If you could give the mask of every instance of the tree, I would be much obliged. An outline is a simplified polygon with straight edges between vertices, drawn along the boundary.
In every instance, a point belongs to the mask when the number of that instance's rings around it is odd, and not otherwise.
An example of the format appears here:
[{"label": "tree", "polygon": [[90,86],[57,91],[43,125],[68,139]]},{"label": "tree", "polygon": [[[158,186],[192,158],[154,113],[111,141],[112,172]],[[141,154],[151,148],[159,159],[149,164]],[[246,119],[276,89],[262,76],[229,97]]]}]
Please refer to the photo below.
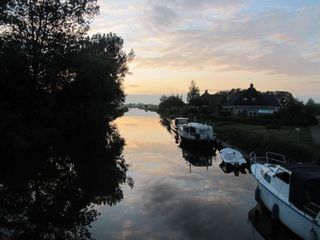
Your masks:
[{"label": "tree", "polygon": [[123,87],[124,78],[129,72],[128,63],[134,55],[132,50],[128,55],[123,49],[123,40],[115,34],[97,35],[88,38],[84,37],[89,27],[89,21],[99,11],[95,0],[0,0],[0,143],[0,157],[1,161],[0,178],[0,195],[5,197],[0,198],[0,212],[4,238],[31,239],[85,239],[90,238],[88,225],[99,214],[90,206],[103,203],[112,205],[120,201],[124,196],[120,185],[127,183],[132,187],[134,182],[126,174],[128,167],[122,154],[125,141],[111,122],[116,116],[115,108],[124,101],[125,95]]},{"label": "tree", "polygon": [[31,78],[31,84],[34,90],[41,89],[51,92],[59,88],[58,75],[60,63],[67,53],[77,48],[77,43],[88,31],[90,21],[98,12],[97,0],[6,0],[0,6],[1,11],[0,20],[0,25],[3,30],[2,37],[6,42],[7,47],[9,43],[14,44],[16,49],[20,49],[21,53],[28,59]]},{"label": "tree", "polygon": [[196,86],[196,84],[192,79],[191,84],[189,88],[189,92],[187,94],[187,101],[192,105],[194,105],[196,101],[196,99],[200,97],[200,91],[198,86]]},{"label": "tree", "polygon": [[170,113],[175,114],[181,111],[181,110],[185,104],[184,103],[182,99],[182,96],[178,95],[173,95],[167,96],[163,95],[160,99],[159,109],[160,113]]}]

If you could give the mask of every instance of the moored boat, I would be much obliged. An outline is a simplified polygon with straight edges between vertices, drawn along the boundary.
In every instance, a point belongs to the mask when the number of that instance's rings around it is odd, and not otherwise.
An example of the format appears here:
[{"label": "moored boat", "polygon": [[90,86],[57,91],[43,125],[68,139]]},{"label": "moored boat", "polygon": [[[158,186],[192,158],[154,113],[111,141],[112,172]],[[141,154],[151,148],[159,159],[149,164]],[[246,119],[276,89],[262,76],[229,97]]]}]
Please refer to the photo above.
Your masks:
[{"label": "moored boat", "polygon": [[283,155],[269,152],[263,157],[257,157],[253,151],[250,155],[251,169],[252,174],[257,182],[257,187],[255,195],[257,201],[262,201],[265,206],[271,211],[271,216],[275,219],[279,220],[299,236],[304,239],[320,240],[320,167],[300,164],[287,164]]},{"label": "moored boat", "polygon": [[170,123],[171,130],[177,133],[178,129],[182,127],[182,125],[183,125],[189,122],[187,121],[190,119],[183,117],[179,117],[175,118],[171,118]]},{"label": "moored boat", "polygon": [[234,167],[245,167],[245,166],[247,163],[245,159],[241,153],[237,150],[232,148],[222,148],[224,149],[220,150],[220,154],[221,158],[225,164],[230,165],[231,165]]},{"label": "moored boat", "polygon": [[178,129],[178,134],[180,141],[184,142],[185,143],[189,143],[195,146],[196,145],[200,147],[213,147],[215,143],[215,135],[213,132],[213,127],[205,124],[191,122],[186,124],[182,125],[182,127]]}]

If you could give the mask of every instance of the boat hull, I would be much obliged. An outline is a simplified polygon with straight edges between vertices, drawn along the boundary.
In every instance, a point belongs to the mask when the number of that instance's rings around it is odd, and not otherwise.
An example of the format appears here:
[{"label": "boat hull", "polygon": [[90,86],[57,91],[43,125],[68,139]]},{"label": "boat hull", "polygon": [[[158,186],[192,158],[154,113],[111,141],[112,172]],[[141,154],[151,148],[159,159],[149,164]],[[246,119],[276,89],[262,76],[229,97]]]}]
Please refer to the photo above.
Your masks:
[{"label": "boat hull", "polygon": [[210,149],[214,148],[216,143],[215,139],[193,139],[189,138],[179,135],[179,139],[182,146],[183,145],[187,147],[193,146],[194,147],[201,148],[205,148]]},{"label": "boat hull", "polygon": [[[276,215],[276,216],[280,221],[294,232],[300,237],[304,239],[320,239],[320,228],[319,224],[313,222],[313,219],[299,210],[295,207],[291,203],[279,198],[273,194],[271,190],[257,179],[258,186],[257,187],[259,190],[259,197],[263,203],[271,213]],[[276,204],[278,206],[278,210],[275,214],[275,208]]]},{"label": "boat hull", "polygon": [[222,148],[224,149],[220,150],[220,156],[224,163],[228,165],[231,165],[235,167],[244,167],[248,164],[247,163],[242,154],[238,151],[232,148]]}]

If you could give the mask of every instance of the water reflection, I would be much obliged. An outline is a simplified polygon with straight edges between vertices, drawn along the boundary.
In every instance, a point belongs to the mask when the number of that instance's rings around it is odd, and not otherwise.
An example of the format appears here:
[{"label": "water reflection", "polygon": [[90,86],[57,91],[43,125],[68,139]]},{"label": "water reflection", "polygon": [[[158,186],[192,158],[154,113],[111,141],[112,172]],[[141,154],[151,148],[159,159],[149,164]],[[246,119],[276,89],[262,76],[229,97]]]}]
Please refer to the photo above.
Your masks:
[{"label": "water reflection", "polygon": [[212,150],[208,149],[191,148],[190,146],[184,146],[181,142],[179,146],[181,148],[182,152],[182,157],[185,159],[189,166],[189,170],[191,174],[192,170],[192,166],[197,167],[206,167],[208,171],[209,166],[212,166],[212,158],[216,156],[216,152],[213,148]]},{"label": "water reflection", "polygon": [[240,172],[242,174],[246,174],[247,172],[246,167],[242,165],[243,166],[234,166],[231,164],[227,163],[223,161],[219,164],[219,166],[222,170],[224,173],[229,174],[227,173],[231,173],[233,172],[235,176],[239,176]]},{"label": "water reflection", "polygon": [[249,211],[248,216],[250,221],[255,229],[267,240],[299,240],[300,238],[296,235],[289,229],[279,221],[277,220],[272,220],[270,211],[267,210],[263,205],[263,204],[258,203],[254,208]]},{"label": "water reflection", "polygon": [[8,148],[8,152],[2,152],[0,156],[6,156],[6,161],[2,161],[0,172],[0,239],[85,239],[90,237],[89,225],[98,216],[98,211],[94,209],[93,204],[103,204],[114,205],[123,199],[121,184],[128,182],[132,185],[132,180],[126,176],[128,167],[122,155],[124,141],[114,126],[108,124],[96,135],[94,131],[80,134],[75,133],[67,137],[59,138],[59,141],[27,151],[18,149],[14,152]]},{"label": "water reflection", "polygon": [[192,174],[189,173],[189,167],[183,157],[182,149],[174,142],[174,136],[165,129],[159,122],[159,116],[155,113],[146,113],[132,108],[124,117],[117,120],[120,133],[126,140],[127,144],[124,150],[124,155],[130,166],[130,175],[135,179],[135,187],[131,190],[127,188],[125,192],[125,198],[117,205],[111,208],[99,207],[101,214],[93,224],[93,237],[97,239],[187,239],[234,239],[261,239],[258,234],[253,235],[251,226],[247,222],[248,211],[255,205],[254,194],[256,183],[249,174],[236,178],[222,172],[218,165],[221,161],[219,153],[212,161],[208,172],[205,167],[192,167]]}]

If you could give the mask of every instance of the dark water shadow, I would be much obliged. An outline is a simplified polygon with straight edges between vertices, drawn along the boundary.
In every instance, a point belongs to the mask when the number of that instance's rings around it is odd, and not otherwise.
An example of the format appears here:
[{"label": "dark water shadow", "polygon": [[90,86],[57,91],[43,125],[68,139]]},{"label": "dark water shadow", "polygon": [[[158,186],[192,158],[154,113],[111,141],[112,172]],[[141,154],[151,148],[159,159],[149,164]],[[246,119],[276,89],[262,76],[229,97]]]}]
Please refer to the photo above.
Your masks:
[{"label": "dark water shadow", "polygon": [[89,128],[87,132],[74,132],[70,135],[62,137],[50,144],[45,144],[40,147],[27,149],[11,148],[6,152],[1,152],[2,162],[0,170],[0,239],[90,239],[90,223],[94,221],[99,213],[94,207],[95,204],[104,204],[113,205],[123,200],[122,184],[127,183],[133,187],[133,180],[126,175],[128,167],[122,155],[123,148],[125,143],[114,126],[104,123],[104,129],[97,134]]},{"label": "dark water shadow", "polygon": [[170,118],[162,117],[160,117],[160,121],[159,121],[162,127],[163,126],[169,133],[173,133],[172,132],[170,124]]},{"label": "dark water shadow", "polygon": [[179,146],[180,150],[181,148],[182,156],[186,161],[189,166],[190,170],[190,174],[192,171],[192,166],[195,167],[206,167],[208,171],[208,167],[212,167],[212,162],[215,161],[216,151],[215,149],[205,149],[196,147],[192,147],[188,145],[185,145],[180,142]]},{"label": "dark water shadow", "polygon": [[269,210],[262,204],[264,203],[257,203],[257,204],[254,208],[249,211],[248,215],[248,219],[251,223],[252,225],[263,238],[267,240],[299,240],[302,238],[300,238],[283,224],[278,220],[274,220],[271,218],[271,214]]},{"label": "dark water shadow", "polygon": [[234,166],[231,164],[227,163],[223,161],[219,164],[219,166],[223,172],[227,174],[232,173],[234,173],[235,176],[239,176],[241,174],[247,174],[247,170],[246,166],[243,165],[239,166]]}]

